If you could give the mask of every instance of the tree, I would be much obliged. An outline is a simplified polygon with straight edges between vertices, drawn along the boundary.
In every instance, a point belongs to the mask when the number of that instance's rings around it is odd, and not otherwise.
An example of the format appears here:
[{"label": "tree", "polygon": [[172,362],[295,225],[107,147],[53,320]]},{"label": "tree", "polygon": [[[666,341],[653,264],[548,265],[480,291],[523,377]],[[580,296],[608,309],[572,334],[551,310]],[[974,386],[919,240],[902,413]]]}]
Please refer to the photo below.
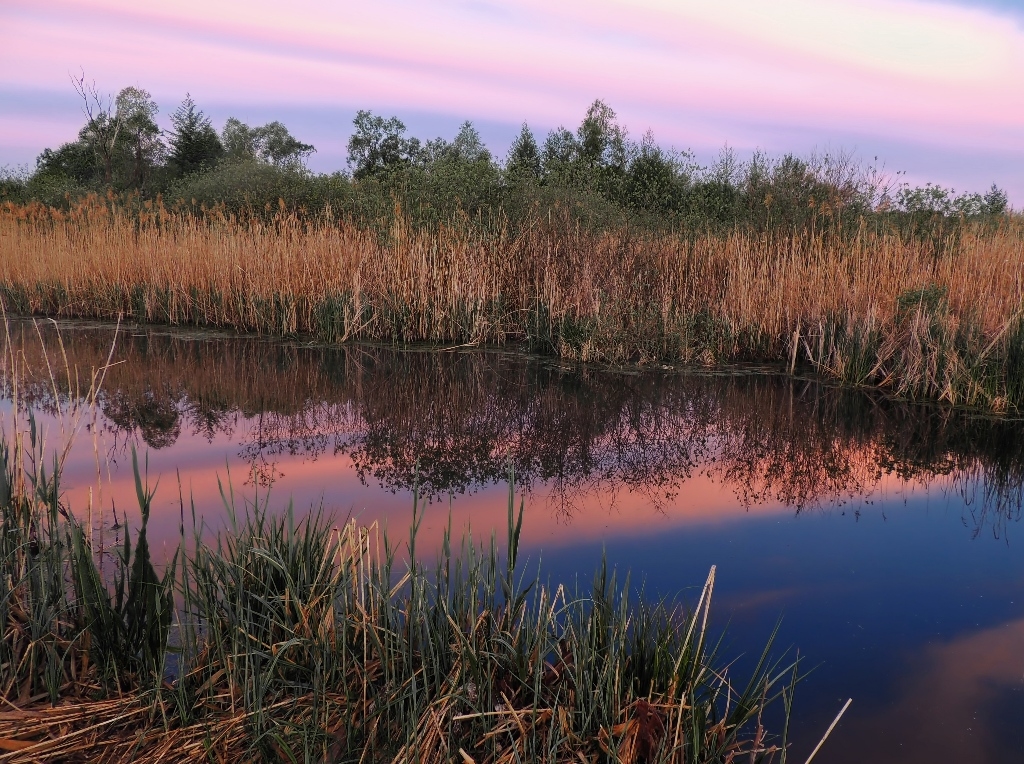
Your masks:
[{"label": "tree", "polygon": [[97,181],[102,171],[93,148],[86,141],[80,140],[63,144],[57,150],[45,149],[36,159],[37,174],[42,176],[59,177],[70,179],[81,185],[89,185]]},{"label": "tree", "polygon": [[592,167],[603,166],[624,170],[626,163],[626,131],[617,124],[614,110],[598,98],[589,108],[585,117],[577,131],[580,158]]},{"label": "tree", "polygon": [[983,209],[987,214],[996,215],[1001,215],[1006,213],[1009,207],[1008,194],[993,183],[989,191],[983,197]]},{"label": "tree", "polygon": [[635,148],[628,143],[625,129],[618,124],[614,110],[598,98],[589,108],[577,131],[578,153],[577,182],[594,187],[606,198],[612,201],[622,199],[625,174]]},{"label": "tree", "polygon": [[910,213],[918,213],[949,215],[955,211],[955,202],[954,191],[928,182],[924,187],[913,187],[905,186],[900,189],[896,196],[896,205],[899,210]]},{"label": "tree", "polygon": [[226,121],[221,134],[221,139],[227,158],[242,160],[251,160],[256,158],[256,141],[253,128],[234,117],[229,117]]},{"label": "tree", "polygon": [[173,128],[170,139],[170,154],[169,159],[178,176],[185,176],[211,169],[224,155],[224,148],[208,117],[198,107],[187,93],[185,99],[170,117]]},{"label": "tree", "polygon": [[657,146],[652,134],[648,132],[623,177],[618,202],[637,211],[657,212],[663,214],[677,211],[681,205],[688,180],[683,171],[678,156],[667,153]]},{"label": "tree", "polygon": [[483,143],[479,133],[470,121],[466,121],[460,127],[459,131],[453,141],[449,142],[440,137],[429,141],[418,151],[415,157],[422,166],[427,167],[436,166],[442,163],[468,164],[479,163],[489,164],[493,156]]},{"label": "tree", "polygon": [[348,142],[348,165],[353,168],[353,176],[358,179],[374,176],[395,168],[407,165],[414,161],[420,153],[421,149],[418,139],[405,137],[406,125],[395,116],[387,119],[374,115],[368,110],[359,110],[353,121],[354,131]]},{"label": "tree", "polygon": [[579,145],[573,133],[563,127],[559,128],[548,133],[542,151],[542,168],[544,176],[563,176],[570,170],[576,159],[579,151]]},{"label": "tree", "polygon": [[291,135],[283,123],[275,121],[254,129],[258,158],[278,166],[300,166],[308,156],[315,152],[315,148],[311,145],[299,141]]},{"label": "tree", "polygon": [[479,133],[470,121],[466,121],[461,125],[458,133],[450,146],[449,155],[452,159],[468,163],[481,162],[490,162],[492,158],[490,152],[483,143]]},{"label": "tree", "polygon": [[159,161],[164,149],[159,129],[154,120],[159,109],[148,92],[137,87],[128,87],[121,90],[115,99],[101,94],[93,81],[87,83],[83,74],[71,81],[81,100],[86,123],[81,130],[77,142],[65,144],[55,151],[47,149],[37,159],[38,174],[52,178],[63,177],[80,184],[91,185],[99,181],[108,186],[143,188],[150,168]]},{"label": "tree", "polygon": [[606,197],[613,198],[620,193],[618,189],[629,162],[630,150],[625,131],[616,121],[615,112],[601,100],[594,100],[575,134],[562,127],[548,134],[542,152],[542,169],[545,177],[556,178],[557,182],[598,188]]},{"label": "tree", "polygon": [[510,148],[506,164],[506,171],[511,178],[540,178],[542,168],[540,151],[537,143],[527,124],[524,122],[520,132]]},{"label": "tree", "polygon": [[227,155],[235,159],[257,160],[281,167],[301,167],[306,158],[316,150],[312,145],[303,143],[294,138],[283,123],[275,121],[253,129],[236,118],[230,117],[226,123],[221,136]]},{"label": "tree", "polygon": [[122,137],[131,156],[131,185],[140,189],[144,188],[151,168],[163,155],[165,148],[160,136],[160,130],[154,121],[159,109],[148,91],[134,87],[126,87],[118,95],[116,101],[116,114],[122,126]]}]

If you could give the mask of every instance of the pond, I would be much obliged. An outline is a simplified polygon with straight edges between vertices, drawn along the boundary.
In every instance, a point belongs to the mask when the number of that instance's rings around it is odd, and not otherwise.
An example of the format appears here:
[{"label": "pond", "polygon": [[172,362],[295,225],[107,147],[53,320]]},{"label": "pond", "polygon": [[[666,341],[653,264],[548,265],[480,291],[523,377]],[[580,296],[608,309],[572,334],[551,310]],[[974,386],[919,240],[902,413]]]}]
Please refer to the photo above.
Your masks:
[{"label": "pond", "polygon": [[[80,516],[90,510],[97,533],[108,545],[121,536],[125,517],[138,524],[130,449],[147,459],[150,483],[159,482],[151,527],[152,540],[167,552],[178,543],[183,504],[212,529],[224,526],[222,488],[238,498],[269,495],[271,506],[322,507],[339,517],[384,524],[395,539],[407,535],[415,491],[427,503],[422,546],[438,545],[448,524],[482,539],[504,534],[510,475],[525,506],[522,553],[551,580],[589,579],[603,555],[649,598],[675,597],[694,602],[712,564],[718,567],[713,617],[725,634],[725,653],[751,663],[778,622],[777,650],[798,651],[815,670],[798,687],[791,736],[798,741],[790,761],[803,761],[848,698],[854,700],[815,762],[1024,761],[1024,554],[1020,540],[1024,470],[1024,423],[905,403],[754,369],[706,372],[665,369],[629,372],[562,366],[548,359],[480,349],[402,349],[368,346],[323,347],[223,334],[121,326],[95,324],[60,323],[13,321],[9,331],[26,377],[18,395],[34,409],[52,444],[78,426],[63,476],[66,500]],[[80,407],[92,370],[107,365],[96,407]],[[9,386],[1,412],[9,426],[13,408]]]}]

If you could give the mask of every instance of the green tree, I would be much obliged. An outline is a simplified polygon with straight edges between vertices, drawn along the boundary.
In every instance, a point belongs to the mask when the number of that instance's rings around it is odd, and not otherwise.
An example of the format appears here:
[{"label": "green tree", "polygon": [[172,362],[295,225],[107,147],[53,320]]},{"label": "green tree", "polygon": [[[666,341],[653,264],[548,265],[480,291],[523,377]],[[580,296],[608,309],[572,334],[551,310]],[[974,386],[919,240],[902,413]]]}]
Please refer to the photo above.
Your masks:
[{"label": "green tree", "polygon": [[154,167],[161,159],[165,151],[165,147],[161,138],[161,131],[154,120],[159,110],[148,91],[134,87],[126,87],[118,95],[116,101],[116,111],[118,119],[122,125],[121,138],[130,157],[130,185],[139,189],[144,189]]},{"label": "green tree", "polygon": [[528,126],[524,121],[520,132],[510,148],[506,164],[506,173],[513,178],[541,178],[542,166],[540,150],[535,138]]},{"label": "green tree", "polygon": [[24,201],[26,187],[29,177],[27,169],[23,167],[17,168],[13,168],[8,165],[0,167],[0,200],[7,201]]},{"label": "green tree", "polygon": [[222,135],[222,140],[227,156],[234,159],[257,160],[280,167],[301,167],[308,156],[315,152],[315,148],[294,138],[283,123],[275,121],[259,127],[252,128],[234,117],[227,119]]},{"label": "green tree", "polygon": [[314,146],[299,141],[293,137],[283,123],[275,121],[254,129],[258,158],[277,166],[301,166],[308,156],[315,152]]},{"label": "green tree", "polygon": [[624,178],[634,150],[627,139],[626,130],[617,123],[614,110],[598,98],[589,108],[576,134],[579,148],[577,174],[585,185],[594,185],[605,198],[616,201],[622,198]]},{"label": "green tree", "polygon": [[613,167],[624,171],[626,162],[626,132],[616,121],[616,112],[599,98],[589,108],[577,132],[580,158],[592,167]]},{"label": "green tree", "polygon": [[463,164],[482,163],[489,163],[493,160],[491,154],[484,144],[479,133],[470,121],[466,121],[460,127],[459,131],[453,141],[449,142],[440,137],[426,142],[416,155],[419,165],[428,168],[437,166],[443,163],[459,163]]},{"label": "green tree", "polygon": [[63,144],[58,150],[46,149],[38,157],[36,175],[40,183],[51,183],[62,178],[79,186],[89,187],[99,184],[120,188],[130,187],[143,188],[151,171],[161,160],[164,148],[154,118],[159,109],[147,91],[134,87],[123,88],[115,99],[100,94],[95,83],[87,83],[83,75],[73,80],[74,87],[81,99],[86,122],[80,131],[77,142]]},{"label": "green tree", "polygon": [[57,149],[46,149],[37,157],[35,171],[25,179],[20,193],[25,200],[34,199],[49,205],[60,207],[65,205],[69,199],[78,198],[83,192],[101,185],[103,180],[103,168],[92,146],[80,137],[75,141],[63,144]]},{"label": "green tree", "polygon": [[678,155],[672,155],[663,150],[654,142],[653,135],[648,132],[625,172],[619,190],[618,201],[631,209],[663,214],[677,212],[682,206],[689,180]]},{"label": "green tree", "polygon": [[955,212],[953,190],[927,182],[925,186],[913,187],[905,186],[900,189],[896,196],[896,206],[899,210],[910,213],[919,213],[949,215]]},{"label": "green tree", "polygon": [[621,194],[620,186],[631,156],[631,148],[624,129],[616,121],[615,112],[601,100],[594,100],[575,134],[562,127],[549,133],[541,153],[542,174],[546,181],[563,185],[592,188],[613,201]]},{"label": "green tree", "polygon": [[1004,215],[1009,209],[1008,197],[1006,192],[993,183],[989,191],[984,194],[983,199],[983,209],[985,213],[993,215]]},{"label": "green tree", "polygon": [[449,155],[454,160],[468,163],[481,162],[489,163],[492,158],[491,154],[484,144],[479,133],[470,121],[466,121],[460,127],[459,131],[450,146]]},{"label": "green tree", "polygon": [[548,133],[542,151],[541,157],[543,176],[547,179],[566,179],[570,173],[579,153],[579,145],[573,133],[563,127],[559,128]]},{"label": "green tree", "polygon": [[251,160],[256,158],[256,140],[254,134],[254,129],[234,117],[229,117],[226,121],[221,134],[221,141],[228,158],[238,160]]},{"label": "green tree", "polygon": [[82,185],[92,185],[102,177],[102,169],[98,163],[96,153],[88,143],[80,138],[76,141],[63,144],[56,150],[47,148],[36,159],[36,175],[68,179]]},{"label": "green tree", "polygon": [[467,121],[461,127],[452,142],[439,138],[429,141],[418,151],[415,162],[406,177],[410,203],[423,210],[430,209],[430,214],[442,218],[458,210],[473,212],[498,204],[496,193],[499,187],[500,171],[473,124]]},{"label": "green tree", "polygon": [[169,161],[176,174],[180,177],[202,172],[213,168],[225,153],[224,146],[209,120],[187,93],[184,100],[171,116],[172,130],[170,138],[170,150]]},{"label": "green tree", "polygon": [[366,110],[359,110],[353,121],[354,131],[348,142],[348,164],[352,168],[354,178],[359,179],[375,176],[396,168],[409,165],[419,157],[421,150],[419,139],[406,137],[406,125],[398,117],[385,118],[377,116]]}]

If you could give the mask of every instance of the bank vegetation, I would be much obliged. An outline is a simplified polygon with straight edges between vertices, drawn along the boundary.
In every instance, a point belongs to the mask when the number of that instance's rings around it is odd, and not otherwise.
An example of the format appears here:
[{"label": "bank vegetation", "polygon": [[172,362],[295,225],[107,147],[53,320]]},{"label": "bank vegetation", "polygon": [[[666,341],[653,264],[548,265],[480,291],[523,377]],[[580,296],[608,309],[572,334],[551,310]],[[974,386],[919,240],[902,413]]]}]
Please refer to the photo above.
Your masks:
[{"label": "bank vegetation", "polygon": [[[506,543],[464,537],[460,546],[448,529],[437,555],[416,551],[423,504],[415,504],[409,538],[400,545],[378,528],[335,522],[317,510],[300,519],[289,507],[273,514],[263,501],[238,504],[225,489],[228,528],[217,534],[205,532],[183,500],[181,546],[167,565],[155,566],[146,529],[155,492],[133,453],[141,525],[104,531],[73,515],[61,500],[59,454],[51,461],[31,418],[14,438],[0,442],[0,762],[180,762],[246,760],[273,762],[656,762],[785,761],[787,727],[798,668],[770,658],[771,639],[746,680],[733,676],[708,625],[715,570],[689,608],[637,599],[628,581],[602,565],[589,588],[552,585],[524,573],[518,550],[523,514],[510,489]],[[767,706],[778,705],[783,728],[769,738],[762,718]]]},{"label": "bank vegetation", "polygon": [[640,365],[769,362],[794,373],[814,373],[850,386],[879,387],[902,399],[931,400],[1013,414],[1024,405],[1024,328],[1022,321],[1024,222],[1000,189],[965,194],[930,185],[914,189],[845,155],[809,157],[754,155],[744,162],[728,151],[704,168],[689,153],[660,148],[649,134],[634,142],[609,106],[596,100],[575,132],[559,127],[539,142],[526,124],[501,162],[467,122],[452,140],[411,138],[400,120],[360,111],[354,120],[346,172],[312,173],[303,163],[313,150],[277,122],[255,128],[231,118],[219,134],[190,98],[172,114],[173,131],[164,136],[153,121],[158,108],[146,92],[132,87],[107,103],[83,81],[78,84],[89,119],[77,141],[43,153],[31,175],[0,178],[0,294],[7,312],[220,327],[270,335],[302,335],[327,343],[358,341],[452,345],[513,345],[573,361]]},{"label": "bank vegetation", "polygon": [[158,200],[131,207],[112,199],[89,197],[67,210],[35,204],[0,207],[0,296],[8,313],[110,319],[225,328],[271,335],[306,335],[322,342],[366,341],[450,345],[515,345],[574,361],[616,364],[703,364],[771,362],[794,372],[811,372],[853,386],[878,386],[899,397],[1014,412],[1024,405],[1024,223],[1017,217],[958,222],[937,239],[880,230],[864,221],[853,231],[807,228],[797,230],[665,231],[628,227],[594,231],[564,210],[512,223],[501,214],[420,226],[398,208],[384,226],[372,226],[331,214],[305,215],[282,203],[271,214],[170,208]]}]

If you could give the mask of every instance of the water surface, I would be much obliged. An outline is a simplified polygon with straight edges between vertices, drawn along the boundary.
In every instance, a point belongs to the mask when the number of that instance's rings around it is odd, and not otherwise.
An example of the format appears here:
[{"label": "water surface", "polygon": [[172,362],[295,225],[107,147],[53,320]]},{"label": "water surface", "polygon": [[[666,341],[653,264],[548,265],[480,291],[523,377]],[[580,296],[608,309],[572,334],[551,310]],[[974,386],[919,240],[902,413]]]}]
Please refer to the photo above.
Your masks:
[{"label": "water surface", "polygon": [[[394,537],[408,532],[414,485],[427,502],[423,548],[438,542],[447,523],[483,538],[505,527],[510,472],[525,503],[524,553],[554,581],[590,577],[603,554],[650,597],[676,596],[693,601],[712,564],[718,568],[714,614],[741,673],[782,617],[778,647],[796,650],[817,668],[798,689],[793,735],[799,742],[791,760],[803,760],[848,697],[854,702],[816,762],[1024,761],[1024,554],[1021,549],[1024,424],[922,406],[746,370],[717,374],[658,370],[636,373],[574,368],[516,354],[475,350],[406,350],[361,346],[331,348],[214,334],[122,327],[115,344],[113,327],[81,323],[61,324],[62,349],[53,325],[15,322],[10,333],[27,380],[18,395],[38,413],[52,443],[79,427],[65,470],[66,499],[81,516],[91,505],[94,525],[107,544],[136,516],[130,447],[147,457],[150,481],[160,480],[151,533],[169,549],[178,542],[182,498],[211,529],[224,526],[221,484],[239,497],[270,494],[271,504],[295,503],[386,525]],[[94,369],[105,367],[111,357],[96,408],[76,408]],[[10,387],[2,411],[9,428],[12,412]]]}]

